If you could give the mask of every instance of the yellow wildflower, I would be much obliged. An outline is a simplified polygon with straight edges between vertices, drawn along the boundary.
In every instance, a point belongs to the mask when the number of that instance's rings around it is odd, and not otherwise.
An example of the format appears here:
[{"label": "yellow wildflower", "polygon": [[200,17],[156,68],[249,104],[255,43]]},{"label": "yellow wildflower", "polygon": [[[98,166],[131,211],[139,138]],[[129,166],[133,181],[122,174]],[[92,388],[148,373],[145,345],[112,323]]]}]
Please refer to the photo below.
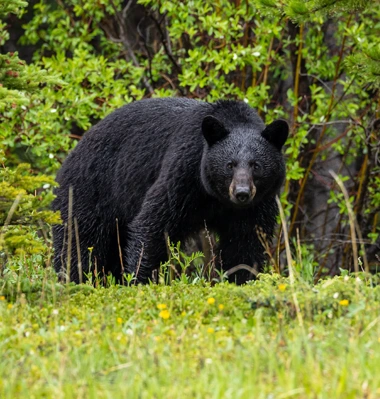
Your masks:
[{"label": "yellow wildflower", "polygon": [[211,334],[215,332],[216,331],[212,328],[210,326],[207,330],[207,332]]},{"label": "yellow wildflower", "polygon": [[207,299],[207,303],[211,305],[213,305],[215,302],[215,298],[211,297]]},{"label": "yellow wildflower", "polygon": [[160,317],[164,319],[168,319],[170,317],[170,313],[169,311],[165,309],[166,310],[162,310],[159,314],[159,318]]},{"label": "yellow wildflower", "polygon": [[123,320],[121,317],[118,317],[116,320],[118,324],[122,324]]},{"label": "yellow wildflower", "polygon": [[219,304],[218,306],[219,310],[223,310],[224,309],[224,305],[223,304]]},{"label": "yellow wildflower", "polygon": [[157,308],[160,310],[166,309],[167,307],[167,305],[165,304],[159,303],[161,304],[157,304]]},{"label": "yellow wildflower", "polygon": [[285,284],[279,284],[278,287],[279,290],[283,292],[284,291],[286,290],[287,285]]},{"label": "yellow wildflower", "polygon": [[92,246],[93,247],[88,247],[89,252],[91,253],[92,252],[94,247]]},{"label": "yellow wildflower", "polygon": [[342,299],[344,300],[339,301],[339,304],[342,306],[347,306],[349,305],[349,301],[346,299]]},{"label": "yellow wildflower", "polygon": [[9,309],[10,309],[14,306],[12,304],[8,304],[7,307]]},{"label": "yellow wildflower", "polygon": [[186,314],[186,312],[184,311],[183,312],[182,310],[181,315],[183,318]]},{"label": "yellow wildflower", "polygon": [[0,296],[0,300],[3,301],[5,300],[5,296]]}]

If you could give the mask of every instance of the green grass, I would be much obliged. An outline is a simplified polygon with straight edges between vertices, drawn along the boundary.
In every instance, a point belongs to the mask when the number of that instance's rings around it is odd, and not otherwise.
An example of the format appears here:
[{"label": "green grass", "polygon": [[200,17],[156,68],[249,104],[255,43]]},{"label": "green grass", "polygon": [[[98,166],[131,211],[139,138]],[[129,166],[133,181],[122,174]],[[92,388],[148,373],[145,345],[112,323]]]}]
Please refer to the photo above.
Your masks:
[{"label": "green grass", "polygon": [[242,287],[222,283],[214,287],[200,282],[194,285],[174,282],[170,287],[162,285],[98,288],[87,286],[60,286],[48,272],[48,277],[14,281],[8,276],[0,287],[0,398],[11,398],[249,398],[277,399],[284,398],[380,398],[380,289],[375,278],[346,276],[323,281],[314,286],[298,281],[292,287],[287,279],[276,275],[263,275],[260,280]]}]

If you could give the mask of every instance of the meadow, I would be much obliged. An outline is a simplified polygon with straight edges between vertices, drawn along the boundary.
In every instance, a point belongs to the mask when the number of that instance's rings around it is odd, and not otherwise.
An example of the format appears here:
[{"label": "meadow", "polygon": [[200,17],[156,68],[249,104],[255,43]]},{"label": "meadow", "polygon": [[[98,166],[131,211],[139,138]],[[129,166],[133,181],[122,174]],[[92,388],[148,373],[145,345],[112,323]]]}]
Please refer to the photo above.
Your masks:
[{"label": "meadow", "polygon": [[380,398],[380,294],[379,277],[361,273],[322,280],[314,286],[297,275],[293,282],[275,273],[262,274],[256,281],[240,286],[223,282],[213,285],[203,279],[188,281],[172,281],[170,285],[158,284],[121,286],[113,284],[105,286],[59,284],[51,269],[36,269],[32,264],[21,273],[10,273],[0,286],[0,349],[2,356],[0,364],[0,398],[116,398],[255,398],[259,399],[302,398]]}]

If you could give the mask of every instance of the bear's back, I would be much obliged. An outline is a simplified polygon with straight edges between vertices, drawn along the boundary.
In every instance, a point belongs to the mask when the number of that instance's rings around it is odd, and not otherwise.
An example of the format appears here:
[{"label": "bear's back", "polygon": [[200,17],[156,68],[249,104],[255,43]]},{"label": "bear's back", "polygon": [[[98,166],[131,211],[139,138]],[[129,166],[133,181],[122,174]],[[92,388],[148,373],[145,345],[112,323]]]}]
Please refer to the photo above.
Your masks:
[{"label": "bear's back", "polygon": [[[147,192],[161,173],[166,171],[165,161],[175,157],[178,161],[174,164],[178,165],[185,159],[194,165],[200,162],[205,142],[202,133],[201,125],[204,117],[209,114],[216,114],[226,125],[251,124],[262,123],[255,111],[243,102],[223,101],[211,103],[185,98],[162,98],[143,100],[128,104],[114,111],[88,131],[65,160],[57,176],[57,180],[64,192],[71,186],[81,197],[84,205],[97,208],[97,214],[104,214],[104,208],[113,209],[111,203],[123,204],[138,209]],[[61,197],[66,202],[66,194]]]},{"label": "bear's back", "polygon": [[98,214],[104,214],[107,207],[107,214],[111,208],[116,211],[114,203],[122,204],[131,209],[128,213],[133,215],[138,209],[150,186],[156,181],[161,170],[165,155],[174,156],[180,146],[186,145],[190,148],[199,147],[195,150],[201,153],[203,144],[200,128],[203,116],[213,105],[204,102],[183,98],[164,98],[144,100],[128,104],[114,111],[87,132],[66,159],[57,175],[57,180],[61,188],[57,189],[57,195],[61,192],[60,199],[55,200],[55,209],[60,208],[59,201],[67,202],[67,193],[69,185],[74,188],[74,196],[86,207],[90,207]]}]

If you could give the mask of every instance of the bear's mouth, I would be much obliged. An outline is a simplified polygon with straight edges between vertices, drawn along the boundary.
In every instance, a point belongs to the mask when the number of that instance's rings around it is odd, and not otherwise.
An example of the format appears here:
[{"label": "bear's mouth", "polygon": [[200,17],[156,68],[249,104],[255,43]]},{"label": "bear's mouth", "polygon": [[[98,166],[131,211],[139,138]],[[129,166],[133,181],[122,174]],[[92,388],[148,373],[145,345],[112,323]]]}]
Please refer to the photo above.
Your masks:
[{"label": "bear's mouth", "polygon": [[244,209],[252,207],[254,202],[253,201],[253,200],[248,201],[244,203],[242,203],[238,201],[231,199],[231,203],[232,203],[234,208],[240,209]]}]

